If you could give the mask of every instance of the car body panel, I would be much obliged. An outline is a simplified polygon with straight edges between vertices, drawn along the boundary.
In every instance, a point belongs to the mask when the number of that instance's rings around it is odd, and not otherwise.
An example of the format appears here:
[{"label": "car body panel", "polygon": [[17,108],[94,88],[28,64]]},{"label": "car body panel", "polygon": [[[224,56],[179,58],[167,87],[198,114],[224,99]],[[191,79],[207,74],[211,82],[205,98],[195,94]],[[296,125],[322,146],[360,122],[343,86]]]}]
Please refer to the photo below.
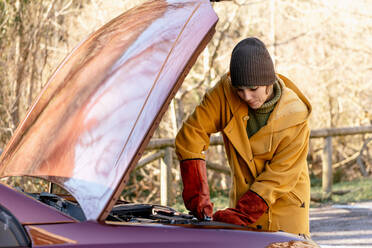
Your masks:
[{"label": "car body panel", "polygon": [[200,52],[209,41],[214,31],[214,27],[218,19],[208,0],[158,0],[148,2],[119,16],[91,35],[69,55],[56,71],[23,121],[16,131],[1,157],[0,177],[13,176],[34,176],[46,179],[61,186],[70,192],[81,205],[87,220],[104,221],[121,192],[132,168],[136,163],[149,140],[167,106]]},{"label": "car body panel", "polygon": [[154,224],[152,225],[131,224],[115,225],[102,224],[95,222],[86,222],[82,223],[78,223],[58,225],[40,225],[26,228],[30,232],[32,240],[36,239],[29,230],[37,229],[39,233],[53,237],[57,237],[59,241],[64,240],[63,245],[87,246],[94,245],[98,247],[127,247],[191,247],[195,248],[216,247],[265,247],[272,243],[283,242],[290,240],[301,240],[291,234],[282,233],[256,232],[240,230],[218,229],[210,229],[201,227],[193,228],[186,228],[182,226]]}]

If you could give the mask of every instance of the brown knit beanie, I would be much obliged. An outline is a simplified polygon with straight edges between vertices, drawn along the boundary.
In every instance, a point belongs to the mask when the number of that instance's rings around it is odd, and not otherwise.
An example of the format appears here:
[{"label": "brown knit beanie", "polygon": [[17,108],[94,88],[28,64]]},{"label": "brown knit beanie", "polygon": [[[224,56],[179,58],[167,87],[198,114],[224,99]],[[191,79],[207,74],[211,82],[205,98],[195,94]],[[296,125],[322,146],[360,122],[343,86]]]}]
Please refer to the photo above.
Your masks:
[{"label": "brown knit beanie", "polygon": [[270,85],[274,83],[276,78],[275,76],[275,72],[273,63],[268,51],[265,46],[263,42],[256,38],[252,37],[243,40],[238,43],[235,47],[232,52],[230,64],[230,73],[232,85],[236,87],[242,86],[247,87]]}]

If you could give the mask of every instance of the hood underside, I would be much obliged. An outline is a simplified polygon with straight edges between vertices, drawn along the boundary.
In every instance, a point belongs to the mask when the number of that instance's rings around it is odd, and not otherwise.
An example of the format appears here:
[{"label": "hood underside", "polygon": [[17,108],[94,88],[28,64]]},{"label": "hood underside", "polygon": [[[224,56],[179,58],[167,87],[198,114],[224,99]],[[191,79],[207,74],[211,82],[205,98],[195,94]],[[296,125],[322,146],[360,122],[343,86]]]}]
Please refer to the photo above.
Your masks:
[{"label": "hood underside", "polygon": [[168,105],[199,54],[210,40],[214,32],[214,27],[218,19],[208,0],[154,0],[146,3],[119,16],[91,35],[68,56],[57,69],[20,125],[0,158],[0,177],[17,176],[32,176],[44,178],[65,188],[76,198],[82,208],[87,219],[101,221],[105,219],[123,188],[131,170],[136,164]]}]

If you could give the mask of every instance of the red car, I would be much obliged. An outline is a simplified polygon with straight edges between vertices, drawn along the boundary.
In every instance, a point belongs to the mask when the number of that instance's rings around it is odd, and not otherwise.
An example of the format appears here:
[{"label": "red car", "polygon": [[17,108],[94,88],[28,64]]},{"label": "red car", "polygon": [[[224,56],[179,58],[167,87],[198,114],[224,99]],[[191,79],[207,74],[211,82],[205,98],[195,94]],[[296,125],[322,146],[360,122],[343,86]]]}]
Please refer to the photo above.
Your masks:
[{"label": "red car", "polygon": [[210,221],[199,221],[190,215],[180,213],[168,207],[146,204],[130,204],[117,201],[128,179],[130,172],[138,161],[167,106],[198,56],[214,34],[214,28],[218,19],[208,0],[158,0],[148,2],[119,16],[91,35],[68,56],[56,70],[8,144],[0,158],[0,178],[23,176],[42,178],[65,189],[70,195],[58,195],[51,192],[33,193],[0,184],[0,247],[194,247],[317,247],[316,245],[297,236],[281,232],[260,232],[238,226]]}]

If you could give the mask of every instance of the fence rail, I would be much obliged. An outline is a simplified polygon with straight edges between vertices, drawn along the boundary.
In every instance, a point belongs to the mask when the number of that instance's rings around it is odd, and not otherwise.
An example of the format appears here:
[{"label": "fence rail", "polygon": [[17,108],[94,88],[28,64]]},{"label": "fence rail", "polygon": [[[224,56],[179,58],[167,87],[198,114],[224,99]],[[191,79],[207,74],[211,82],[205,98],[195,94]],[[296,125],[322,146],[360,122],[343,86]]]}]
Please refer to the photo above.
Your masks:
[{"label": "fence rail", "polygon": [[[313,130],[311,131],[310,136],[311,139],[318,138],[325,138],[329,136],[333,137],[334,136],[341,136],[352,135],[372,133],[372,126],[361,126],[359,127],[355,127],[333,128],[329,128]],[[150,150],[155,149],[159,149],[167,147],[174,147],[174,138],[165,138],[163,139],[152,139],[146,149]],[[212,136],[210,141],[210,145],[223,145],[223,140],[222,136]]]},{"label": "fence rail", "polygon": [[311,132],[310,138],[322,138],[338,136],[354,135],[372,133],[372,125],[370,126],[348,127],[340,128],[327,128],[323,129],[313,130]]},{"label": "fence rail", "polygon": [[[316,139],[320,138],[324,139],[324,146],[322,156],[322,198],[325,199],[331,197],[332,191],[332,182],[333,178],[332,169],[333,165],[332,158],[332,137],[339,136],[366,134],[372,133],[372,125],[370,126],[349,127],[337,128],[329,128],[312,130],[310,134],[310,139]],[[174,148],[174,138],[165,138],[163,139],[152,139],[149,143],[146,149],[149,150],[157,150],[162,150],[140,160],[136,168],[142,167],[148,163],[157,159],[161,159],[162,172],[168,176],[161,177],[166,181],[161,181],[161,203],[167,205],[168,201],[172,197],[169,188],[172,182],[170,170],[172,162],[173,152],[171,148]],[[370,138],[365,141],[360,152],[354,155],[352,159],[356,161],[361,168],[362,173],[365,177],[366,173],[365,168],[361,160],[361,155],[364,149],[367,149],[367,145],[372,139]],[[207,161],[207,166],[212,169],[224,173],[229,173],[228,169],[217,164],[211,163]],[[223,137],[219,135],[217,136],[212,136],[210,140],[210,146],[223,145]],[[337,163],[338,167],[343,163]],[[350,162],[351,158],[346,162]]]}]

